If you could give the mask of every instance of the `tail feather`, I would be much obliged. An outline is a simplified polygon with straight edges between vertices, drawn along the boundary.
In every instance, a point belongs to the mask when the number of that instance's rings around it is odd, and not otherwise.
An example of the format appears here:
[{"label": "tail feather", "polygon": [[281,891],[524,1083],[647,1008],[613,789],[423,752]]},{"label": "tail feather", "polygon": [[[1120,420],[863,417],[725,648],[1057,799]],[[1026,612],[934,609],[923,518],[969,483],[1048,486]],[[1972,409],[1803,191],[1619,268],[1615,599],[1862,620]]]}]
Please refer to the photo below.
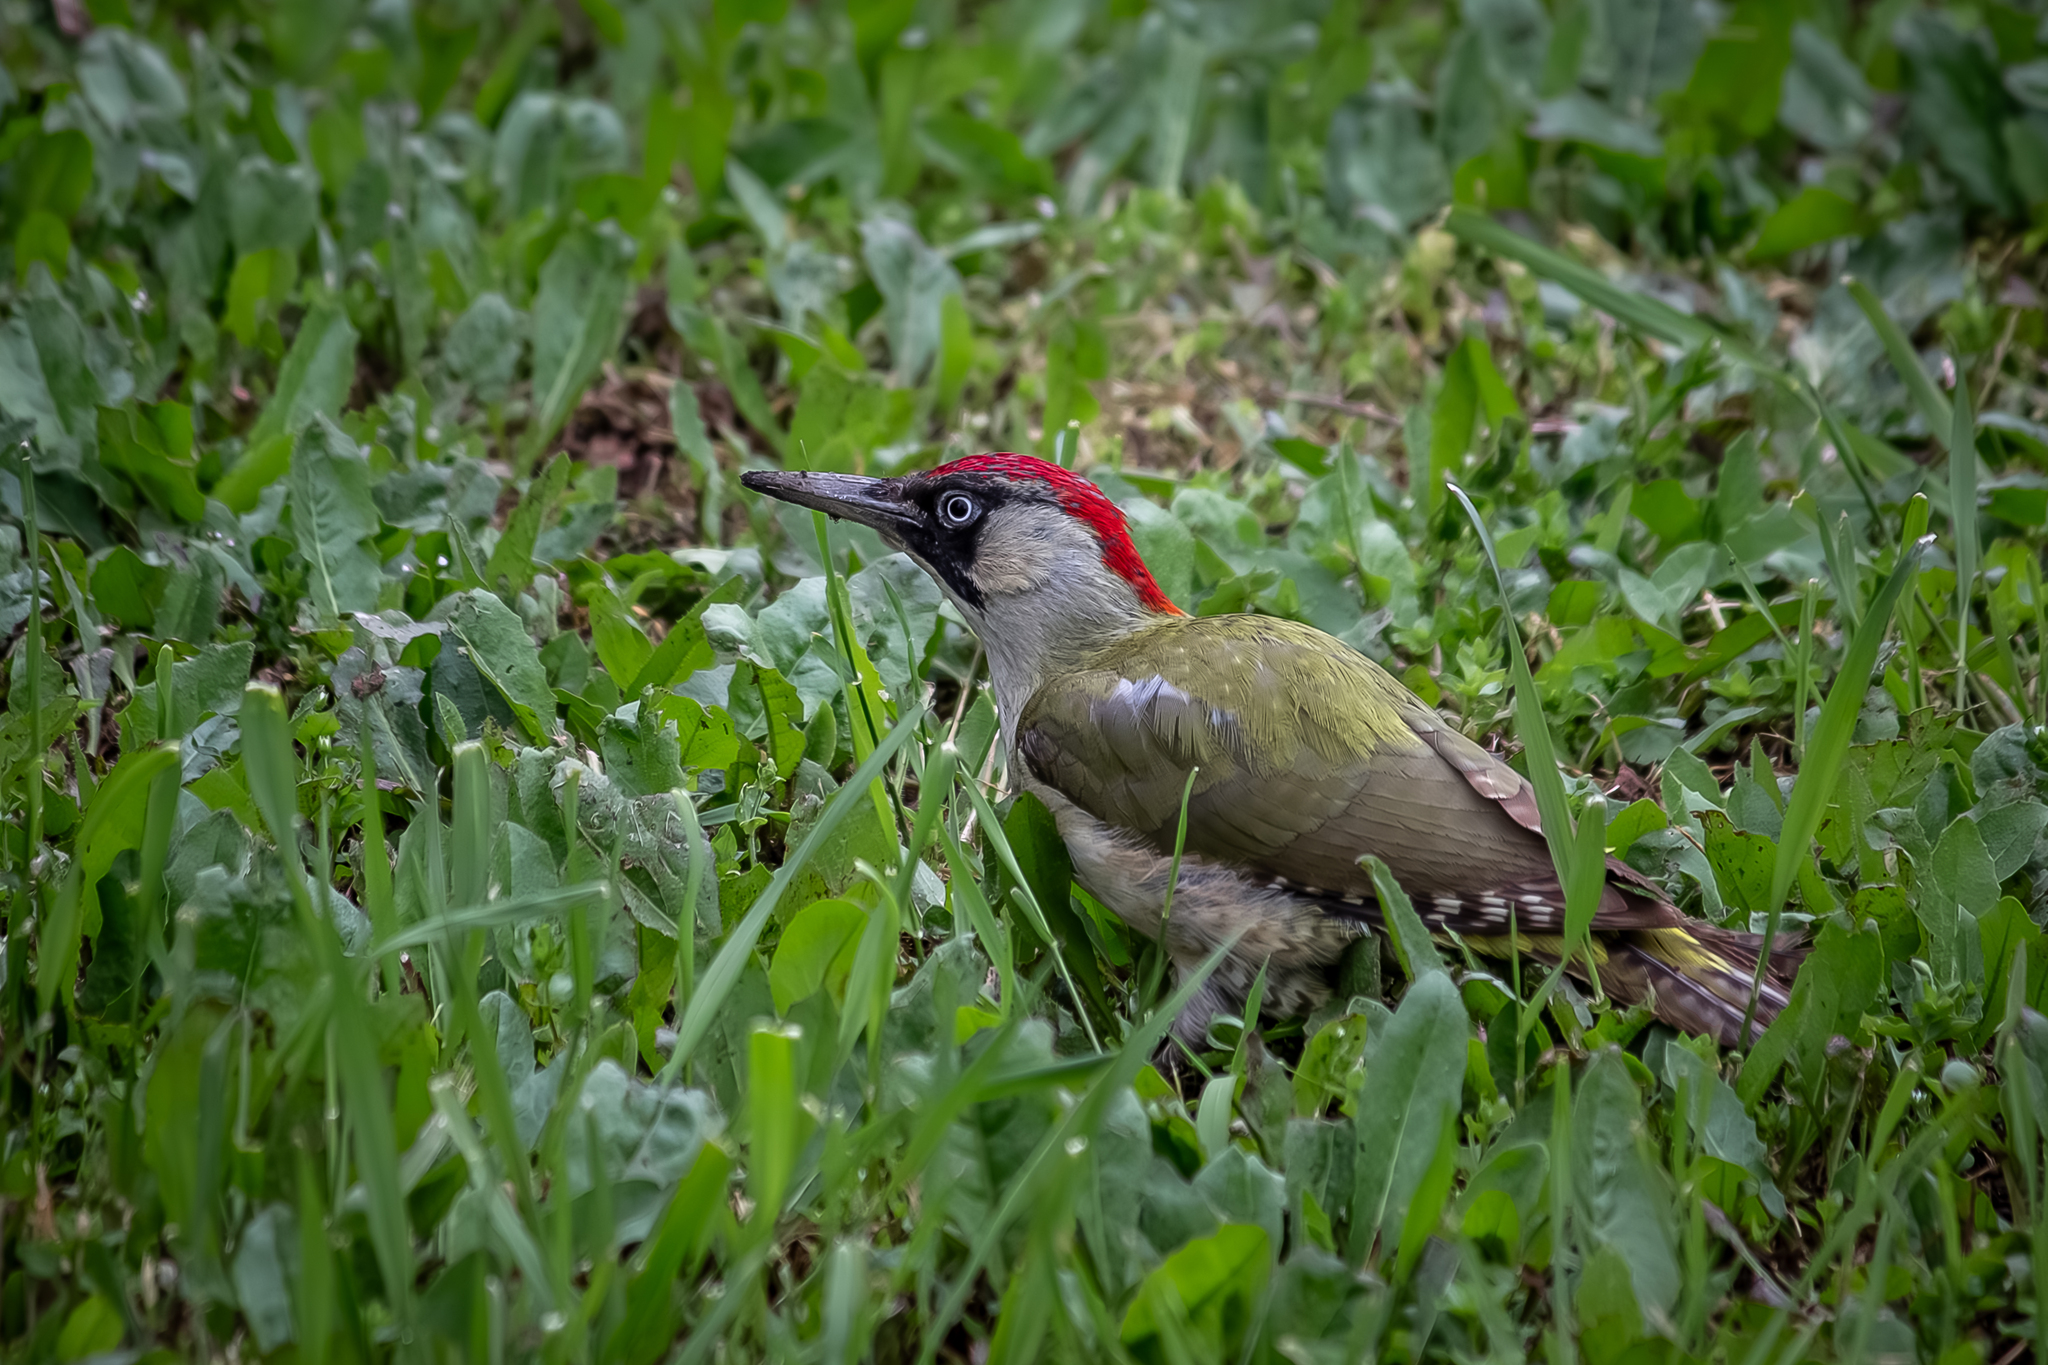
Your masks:
[{"label": "tail feather", "polygon": [[[1716,1038],[1723,1046],[1736,1047],[1751,994],[1762,937],[1689,921],[1684,926],[1594,933],[1591,947],[1602,991],[1627,1006],[1649,1001],[1657,1018],[1677,1029]],[[1773,943],[1771,961],[1760,986],[1749,1032],[1753,1041],[1783,1010],[1805,948],[1798,942],[1781,938]],[[1563,951],[1563,938],[1553,935],[1518,935],[1514,950],[1553,967]],[[1507,938],[1499,937],[1464,937],[1464,944],[1484,956],[1505,956],[1510,950]],[[1585,980],[1584,958],[1574,957],[1571,974]]]},{"label": "tail feather", "polygon": [[1677,1028],[1714,1037],[1724,1046],[1737,1047],[1753,988],[1757,1001],[1749,1029],[1753,1042],[1788,1003],[1790,986],[1804,952],[1798,943],[1774,942],[1770,962],[1760,985],[1756,985],[1756,965],[1762,946],[1762,937],[1698,924],[1626,934],[1608,942],[1610,968],[1602,967],[1601,984],[1611,994],[1629,1004],[1649,999],[1658,1018]]},{"label": "tail feather", "polygon": [[[1737,1047],[1756,976],[1763,936],[1720,928],[1692,918],[1640,887],[1608,883],[1621,892],[1616,905],[1603,904],[1593,921],[1591,948],[1603,992],[1626,1005],[1649,1002],[1657,1018],[1679,1030],[1715,1037],[1723,1046]],[[1517,952],[1553,967],[1563,953],[1564,912],[1555,895],[1534,884],[1486,893],[1436,893],[1416,905],[1419,915],[1442,941],[1456,940],[1484,957],[1502,958]],[[1806,946],[1790,935],[1776,939],[1757,996],[1749,1032],[1753,1041],[1785,1007]],[[1362,898],[1339,900],[1317,889],[1281,884],[1322,901],[1328,913],[1384,927],[1378,904]],[[1587,977],[1582,958],[1569,967],[1574,977]]]}]

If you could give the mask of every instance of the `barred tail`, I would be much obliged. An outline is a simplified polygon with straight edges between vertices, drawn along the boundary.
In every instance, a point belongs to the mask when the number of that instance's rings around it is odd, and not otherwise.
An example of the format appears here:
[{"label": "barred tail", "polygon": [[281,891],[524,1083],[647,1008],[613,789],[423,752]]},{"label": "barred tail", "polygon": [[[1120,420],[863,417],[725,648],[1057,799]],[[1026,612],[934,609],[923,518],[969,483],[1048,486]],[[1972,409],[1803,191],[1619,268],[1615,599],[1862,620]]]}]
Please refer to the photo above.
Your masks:
[{"label": "barred tail", "polygon": [[[1716,1038],[1723,1046],[1737,1047],[1763,943],[1762,936],[1720,928],[1688,917],[1647,887],[1611,882],[1592,926],[1591,949],[1603,992],[1627,1006],[1650,1001],[1657,1017],[1678,1030]],[[1537,882],[1483,893],[1436,893],[1417,910],[1439,939],[1495,959],[1521,954],[1555,966],[1563,952],[1564,910],[1552,884]],[[1784,1008],[1807,945],[1789,933],[1776,939],[1757,997],[1749,1035],[1758,1037]],[[1385,928],[1378,904],[1281,881],[1275,885],[1319,901],[1327,914]],[[1577,953],[1569,971],[1582,980],[1589,974]]]},{"label": "barred tail", "polygon": [[[1685,926],[1629,931],[1602,937],[1607,959],[1600,966],[1601,985],[1607,993],[1629,1005],[1649,999],[1658,1018],[1678,1029],[1714,1037],[1724,1046],[1738,1046],[1763,937],[1694,923]],[[1751,1029],[1752,1041],[1774,1020],[1788,1001],[1790,988],[1805,950],[1799,942],[1782,937],[1773,943],[1771,958],[1759,991]]]}]

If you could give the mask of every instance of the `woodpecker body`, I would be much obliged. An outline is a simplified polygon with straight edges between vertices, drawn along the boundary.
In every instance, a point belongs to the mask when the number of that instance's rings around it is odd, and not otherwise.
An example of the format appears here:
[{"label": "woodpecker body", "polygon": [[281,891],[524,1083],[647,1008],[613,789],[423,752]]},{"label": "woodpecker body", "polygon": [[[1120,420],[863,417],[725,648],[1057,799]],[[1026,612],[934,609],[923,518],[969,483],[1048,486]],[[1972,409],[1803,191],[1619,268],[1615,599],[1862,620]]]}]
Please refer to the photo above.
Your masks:
[{"label": "woodpecker body", "polygon": [[[985,645],[1014,782],[1046,801],[1071,852],[1078,880],[1136,930],[1158,939],[1182,797],[1193,769],[1184,856],[1164,934],[1167,952],[1184,971],[1239,934],[1228,961],[1175,1026],[1185,1040],[1198,1043],[1212,1014],[1239,1007],[1262,963],[1272,1009],[1305,1010],[1328,993],[1327,973],[1360,925],[1380,922],[1364,854],[1381,857],[1429,924],[1494,957],[1519,952],[1554,963],[1561,949],[1564,905],[1526,780],[1458,732],[1377,665],[1330,636],[1301,624],[1261,616],[1185,617],[1159,592],[1131,545],[1120,510],[1084,479],[1028,456],[978,456],[893,481],[824,474],[747,474],[748,487],[870,525],[924,565],[958,605]],[[1755,939],[1688,919],[1628,867],[1613,859],[1593,928],[1603,987],[1622,1000],[1652,999],[1668,1023],[1734,1042],[1759,949]],[[1787,953],[1763,986],[1756,1029],[1783,1007],[1793,956]]]}]

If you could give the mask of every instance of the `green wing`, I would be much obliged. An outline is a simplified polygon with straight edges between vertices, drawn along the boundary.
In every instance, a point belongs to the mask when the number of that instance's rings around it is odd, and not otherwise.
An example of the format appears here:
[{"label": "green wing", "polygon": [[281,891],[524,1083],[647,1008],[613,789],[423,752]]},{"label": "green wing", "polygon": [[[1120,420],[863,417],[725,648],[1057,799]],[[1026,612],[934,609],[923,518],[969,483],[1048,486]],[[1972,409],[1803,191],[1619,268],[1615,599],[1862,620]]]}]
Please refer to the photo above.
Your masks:
[{"label": "green wing", "polygon": [[[1189,770],[1200,767],[1188,806],[1187,852],[1278,877],[1336,898],[1372,896],[1369,876],[1356,860],[1368,852],[1381,858],[1426,915],[1441,898],[1444,919],[1488,921],[1511,900],[1523,908],[1517,920],[1535,930],[1562,901],[1529,786],[1520,775],[1448,726],[1382,669],[1320,631],[1274,618],[1236,616],[1167,620],[1122,642],[1090,668],[1041,687],[1019,718],[1017,747],[1034,774],[1091,814],[1170,852]],[[1633,918],[1632,897],[1611,886],[1601,905],[1603,924]]]}]

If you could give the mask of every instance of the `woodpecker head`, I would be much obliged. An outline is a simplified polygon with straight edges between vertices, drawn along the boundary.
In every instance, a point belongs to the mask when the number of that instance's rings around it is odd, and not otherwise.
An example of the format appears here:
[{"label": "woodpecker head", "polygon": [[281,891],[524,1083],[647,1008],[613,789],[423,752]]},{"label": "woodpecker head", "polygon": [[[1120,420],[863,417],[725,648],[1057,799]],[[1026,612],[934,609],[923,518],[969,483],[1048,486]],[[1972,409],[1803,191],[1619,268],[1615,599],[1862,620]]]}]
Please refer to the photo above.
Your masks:
[{"label": "woodpecker head", "polygon": [[1057,465],[1029,456],[1001,453],[966,457],[927,471],[888,479],[819,472],[749,472],[741,482],[755,491],[869,526],[924,567],[960,608],[985,645],[1006,715],[1026,697],[1049,668],[1125,633],[1157,614],[1180,614],[1156,584],[1132,544],[1123,512],[1092,483]]}]

